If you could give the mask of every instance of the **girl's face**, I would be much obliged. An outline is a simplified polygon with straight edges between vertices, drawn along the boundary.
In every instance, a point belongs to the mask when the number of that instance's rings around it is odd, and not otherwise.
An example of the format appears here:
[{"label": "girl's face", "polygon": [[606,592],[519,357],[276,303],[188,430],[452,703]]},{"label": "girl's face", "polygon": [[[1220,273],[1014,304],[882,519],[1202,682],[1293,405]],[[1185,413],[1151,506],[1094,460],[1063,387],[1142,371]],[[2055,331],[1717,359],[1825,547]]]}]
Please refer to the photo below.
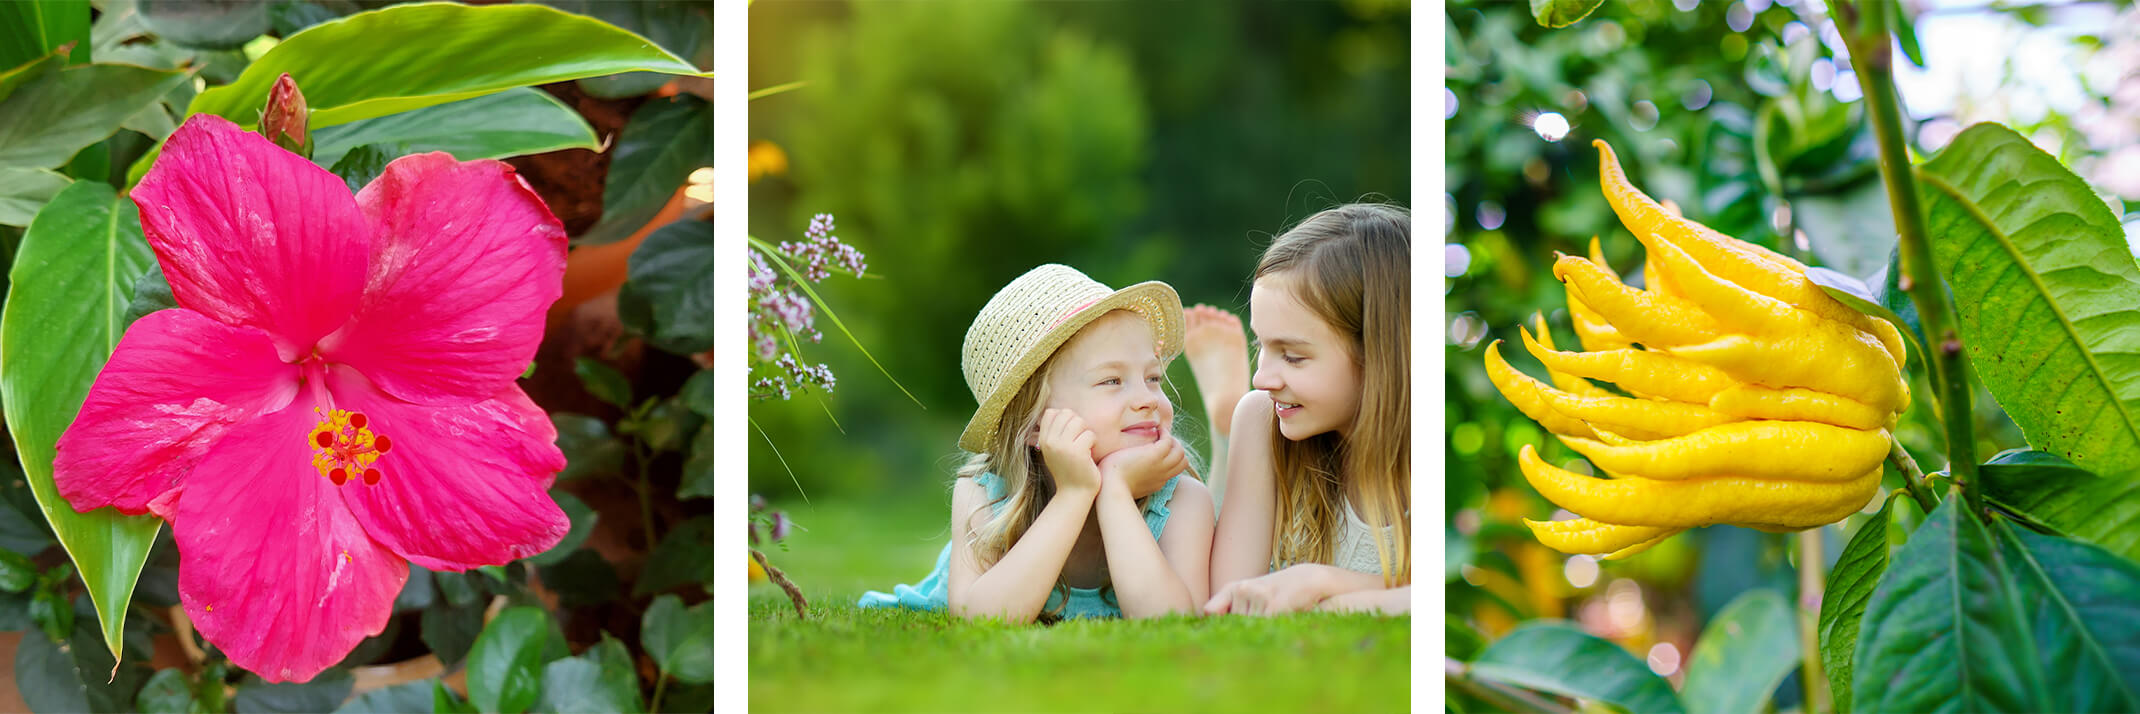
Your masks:
[{"label": "girl's face", "polygon": [[1280,434],[1295,442],[1330,431],[1345,436],[1357,417],[1361,393],[1361,375],[1348,341],[1296,299],[1289,277],[1281,273],[1258,279],[1251,290],[1250,325],[1258,340],[1257,363],[1251,386],[1268,392],[1275,402]]},{"label": "girl's face", "polygon": [[1173,416],[1172,404],[1160,389],[1166,366],[1158,357],[1152,330],[1142,318],[1126,310],[1116,310],[1091,322],[1060,348],[1053,371],[1048,375],[1050,396],[1043,408],[1073,410],[1096,436],[1092,452],[1095,461],[1124,448],[1150,444],[1167,437]]}]

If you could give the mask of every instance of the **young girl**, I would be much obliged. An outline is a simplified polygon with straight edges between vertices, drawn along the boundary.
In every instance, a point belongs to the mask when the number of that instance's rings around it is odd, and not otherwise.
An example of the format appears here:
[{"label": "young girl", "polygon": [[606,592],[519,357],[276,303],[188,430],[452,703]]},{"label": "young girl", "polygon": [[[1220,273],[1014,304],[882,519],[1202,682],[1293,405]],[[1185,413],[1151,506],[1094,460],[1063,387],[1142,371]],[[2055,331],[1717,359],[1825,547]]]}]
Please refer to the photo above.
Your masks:
[{"label": "young girl", "polygon": [[1278,238],[1264,254],[1255,273],[1250,302],[1250,325],[1259,342],[1251,392],[1240,398],[1233,414],[1227,492],[1210,563],[1212,595],[1205,611],[1262,614],[1310,608],[1409,612],[1409,216],[1403,210],[1380,205],[1352,204],[1317,213]]},{"label": "young girl", "polygon": [[957,474],[952,497],[951,539],[930,574],[918,586],[899,586],[891,593],[866,592],[860,606],[949,610],[965,618],[991,617],[1020,622],[1081,617],[1146,617],[1193,610],[1206,599],[1213,511],[1209,493],[1189,471],[1185,446],[1172,434],[1173,406],[1160,389],[1167,365],[1183,348],[1182,307],[1172,287],[1151,281],[1116,292],[1064,265],[1045,265],[1028,272],[994,295],[968,330],[962,351],[963,375],[980,406],[961,435],[960,447],[972,454]]}]

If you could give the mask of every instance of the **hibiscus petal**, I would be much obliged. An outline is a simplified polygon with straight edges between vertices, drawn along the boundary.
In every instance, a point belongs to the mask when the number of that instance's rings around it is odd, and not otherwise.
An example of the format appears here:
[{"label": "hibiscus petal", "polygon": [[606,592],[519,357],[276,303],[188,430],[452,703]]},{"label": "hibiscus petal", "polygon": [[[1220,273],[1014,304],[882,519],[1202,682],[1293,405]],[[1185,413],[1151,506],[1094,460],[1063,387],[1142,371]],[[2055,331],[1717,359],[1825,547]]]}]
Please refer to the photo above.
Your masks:
[{"label": "hibiscus petal", "polygon": [[161,156],[130,195],[139,207],[146,237],[157,255],[177,303],[227,324],[260,327],[275,336],[285,358],[293,361],[348,319],[362,290],[371,235],[344,181],[318,166],[220,117],[201,113],[188,119],[165,143]]},{"label": "hibiscus petal", "polygon": [[562,294],[566,233],[542,201],[507,164],[490,160],[458,162],[444,152],[404,156],[388,164],[381,176],[358,193],[357,201],[376,237],[364,299],[352,324],[322,345],[330,361],[357,367],[387,392],[408,401],[429,404],[468,403],[488,399],[524,372],[540,341],[545,310]]},{"label": "hibiscus petal", "polygon": [[404,561],[372,540],[346,507],[338,487],[314,470],[308,437],[317,421],[309,399],[300,399],[284,410],[235,426],[201,463],[199,475],[189,479],[180,497],[174,533],[181,557],[179,588],[185,611],[198,630],[233,662],[271,681],[305,681],[342,660],[360,641],[383,630],[391,615],[393,602],[409,575]]},{"label": "hibiscus petal", "polygon": [[92,386],[78,416],[58,440],[53,477],[58,490],[76,510],[84,512],[108,505],[130,515],[149,511],[152,500],[177,486],[232,425],[289,405],[297,389],[297,368],[280,360],[269,336],[258,328],[230,326],[181,307],[152,313],[132,324]]},{"label": "hibiscus petal", "polygon": [[365,415],[368,429],[389,439],[391,448],[372,465],[382,472],[376,484],[353,480],[343,489],[346,502],[370,535],[394,552],[428,569],[456,571],[536,555],[555,545],[570,528],[569,520],[546,491],[566,462],[555,444],[556,432],[546,414],[512,383],[489,400],[458,406],[424,406],[405,402],[374,389],[359,375],[340,369],[328,382],[338,408]]}]

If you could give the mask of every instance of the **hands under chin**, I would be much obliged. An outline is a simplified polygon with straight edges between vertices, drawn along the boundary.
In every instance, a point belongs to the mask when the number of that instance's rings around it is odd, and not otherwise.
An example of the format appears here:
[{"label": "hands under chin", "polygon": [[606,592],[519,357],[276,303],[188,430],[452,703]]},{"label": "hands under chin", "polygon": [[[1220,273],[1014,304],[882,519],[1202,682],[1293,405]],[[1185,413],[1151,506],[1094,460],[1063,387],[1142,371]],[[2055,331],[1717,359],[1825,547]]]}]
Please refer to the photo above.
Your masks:
[{"label": "hands under chin", "polygon": [[1232,582],[1215,593],[1204,607],[1205,614],[1273,615],[1312,609],[1328,596],[1319,569],[1327,566],[1303,563],[1261,576]]},{"label": "hands under chin", "polygon": [[1149,444],[1120,449],[1101,459],[1098,463],[1104,487],[1125,489],[1132,498],[1141,498],[1157,491],[1171,478],[1187,469],[1188,464],[1185,451],[1177,440],[1164,436],[1159,441]]}]

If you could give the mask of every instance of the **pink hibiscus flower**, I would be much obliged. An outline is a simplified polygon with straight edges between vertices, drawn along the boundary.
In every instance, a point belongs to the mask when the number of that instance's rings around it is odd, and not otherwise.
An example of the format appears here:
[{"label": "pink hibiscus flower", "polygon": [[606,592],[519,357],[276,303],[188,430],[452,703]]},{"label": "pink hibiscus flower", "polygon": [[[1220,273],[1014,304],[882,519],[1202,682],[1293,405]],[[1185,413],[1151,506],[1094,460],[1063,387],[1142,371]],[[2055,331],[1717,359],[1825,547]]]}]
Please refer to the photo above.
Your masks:
[{"label": "pink hibiscus flower", "polygon": [[110,505],[127,514],[154,513],[170,522],[181,554],[179,593],[192,623],[233,662],[272,681],[308,680],[385,627],[412,562],[434,570],[458,571],[540,553],[561,540],[570,523],[546,491],[564,463],[552,424],[515,383],[537,348],[545,309],[561,294],[566,238],[561,225],[527,184],[502,161],[457,161],[443,152],[402,157],[353,198],[342,179],[219,117],[196,114],[169,138],[161,157],[131,195],[179,307],[150,314],[129,327],[57,448],[54,482],[79,512]]}]

